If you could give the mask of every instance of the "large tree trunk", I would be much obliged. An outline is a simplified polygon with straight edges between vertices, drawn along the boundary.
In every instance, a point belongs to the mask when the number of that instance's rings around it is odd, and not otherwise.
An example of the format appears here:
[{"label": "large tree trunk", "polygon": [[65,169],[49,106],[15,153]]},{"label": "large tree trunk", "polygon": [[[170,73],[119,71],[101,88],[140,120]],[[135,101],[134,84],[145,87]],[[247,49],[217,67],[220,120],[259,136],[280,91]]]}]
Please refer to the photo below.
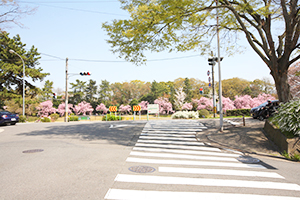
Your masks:
[{"label": "large tree trunk", "polygon": [[[291,98],[292,100],[292,96],[290,92],[290,87],[288,81],[288,66],[285,65],[288,65],[282,62],[280,63],[275,62],[277,63],[270,67],[271,71],[271,75],[273,76],[275,83],[277,93],[279,101],[282,102],[288,102]],[[288,63],[287,61],[286,63]]]}]

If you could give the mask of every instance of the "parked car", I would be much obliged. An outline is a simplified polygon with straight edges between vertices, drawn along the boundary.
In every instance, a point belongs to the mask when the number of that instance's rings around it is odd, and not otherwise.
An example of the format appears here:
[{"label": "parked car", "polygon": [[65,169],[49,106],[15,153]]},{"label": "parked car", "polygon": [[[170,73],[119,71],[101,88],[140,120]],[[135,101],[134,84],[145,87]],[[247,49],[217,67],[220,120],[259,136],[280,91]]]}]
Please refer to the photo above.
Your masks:
[{"label": "parked car", "polygon": [[18,122],[19,122],[19,118],[18,114],[14,114],[10,112],[6,111],[0,110],[0,125],[5,125],[9,124],[14,125]]},{"label": "parked car", "polygon": [[[269,102],[265,102],[260,105],[251,109],[250,112],[251,116],[255,119],[257,119],[261,109],[263,109],[268,103]],[[271,101],[275,109],[277,109],[279,106],[279,100],[273,100]]]}]

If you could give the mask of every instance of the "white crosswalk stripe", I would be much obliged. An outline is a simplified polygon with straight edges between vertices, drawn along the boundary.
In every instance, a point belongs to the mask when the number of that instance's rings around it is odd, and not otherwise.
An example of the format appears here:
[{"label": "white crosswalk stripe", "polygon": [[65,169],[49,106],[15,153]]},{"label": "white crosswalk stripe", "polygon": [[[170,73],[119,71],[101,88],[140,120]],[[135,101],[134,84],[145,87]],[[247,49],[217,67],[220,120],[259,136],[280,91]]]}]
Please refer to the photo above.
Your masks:
[{"label": "white crosswalk stripe", "polygon": [[[243,163],[239,161],[242,155],[239,153],[224,151],[218,148],[209,147],[200,141],[195,137],[198,132],[207,127],[195,120],[173,120],[171,121],[152,121],[147,123],[136,144],[126,161],[125,165],[132,167],[126,168],[116,176],[113,187],[106,193],[105,199],[124,200],[142,200],[146,199],[161,200],[170,199],[175,200],[190,199],[188,200],[201,199],[217,200],[221,199],[240,200],[300,200],[300,186],[296,184],[287,182],[284,177],[266,167],[260,163],[252,164]],[[134,167],[145,169],[154,169],[141,172],[128,169]],[[222,192],[218,189],[222,187]]]}]

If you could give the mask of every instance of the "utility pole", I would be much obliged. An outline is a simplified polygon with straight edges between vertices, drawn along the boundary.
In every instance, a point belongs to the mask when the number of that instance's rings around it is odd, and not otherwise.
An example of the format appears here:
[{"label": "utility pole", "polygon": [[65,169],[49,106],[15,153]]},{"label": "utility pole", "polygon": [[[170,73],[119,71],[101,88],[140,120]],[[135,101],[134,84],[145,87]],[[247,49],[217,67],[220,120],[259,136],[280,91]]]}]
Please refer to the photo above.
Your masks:
[{"label": "utility pole", "polygon": [[[213,115],[215,119],[216,116],[216,104],[215,91],[214,76],[214,63],[212,66],[212,87],[213,101]],[[214,57],[213,52],[212,50],[211,53],[211,57]]]},{"label": "utility pole", "polygon": [[68,122],[68,58],[66,58],[66,82],[65,97],[65,122]]},{"label": "utility pole", "polygon": [[220,112],[219,110],[220,114],[220,132],[223,132],[223,116],[222,99],[222,91],[221,74],[220,57],[220,50],[219,27],[219,18],[218,14],[219,16],[218,10],[219,0],[216,0],[216,4],[217,8],[216,7],[217,21],[217,39],[218,55],[218,62],[219,78],[219,102]]}]

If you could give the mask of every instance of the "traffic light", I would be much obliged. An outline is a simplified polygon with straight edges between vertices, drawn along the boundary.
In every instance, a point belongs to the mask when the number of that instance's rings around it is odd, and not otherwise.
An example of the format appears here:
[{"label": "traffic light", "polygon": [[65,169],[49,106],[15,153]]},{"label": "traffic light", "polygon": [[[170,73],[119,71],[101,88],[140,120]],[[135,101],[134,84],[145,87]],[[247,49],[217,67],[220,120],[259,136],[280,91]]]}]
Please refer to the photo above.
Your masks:
[{"label": "traffic light", "polygon": [[202,87],[199,89],[201,95],[202,93],[203,95],[203,87]]},{"label": "traffic light", "polygon": [[217,60],[217,57],[212,57],[208,58],[208,61],[209,65],[213,65],[214,66]]},{"label": "traffic light", "polygon": [[[216,65],[214,64],[218,61],[218,57],[211,57],[209,58],[208,59],[209,65]],[[220,57],[220,61],[224,60],[223,59],[223,57]]]},{"label": "traffic light", "polygon": [[88,76],[92,74],[89,72],[80,72],[81,77],[82,76],[84,76],[88,75]]},{"label": "traffic light", "polygon": [[56,93],[53,93],[53,99],[56,99]]}]

